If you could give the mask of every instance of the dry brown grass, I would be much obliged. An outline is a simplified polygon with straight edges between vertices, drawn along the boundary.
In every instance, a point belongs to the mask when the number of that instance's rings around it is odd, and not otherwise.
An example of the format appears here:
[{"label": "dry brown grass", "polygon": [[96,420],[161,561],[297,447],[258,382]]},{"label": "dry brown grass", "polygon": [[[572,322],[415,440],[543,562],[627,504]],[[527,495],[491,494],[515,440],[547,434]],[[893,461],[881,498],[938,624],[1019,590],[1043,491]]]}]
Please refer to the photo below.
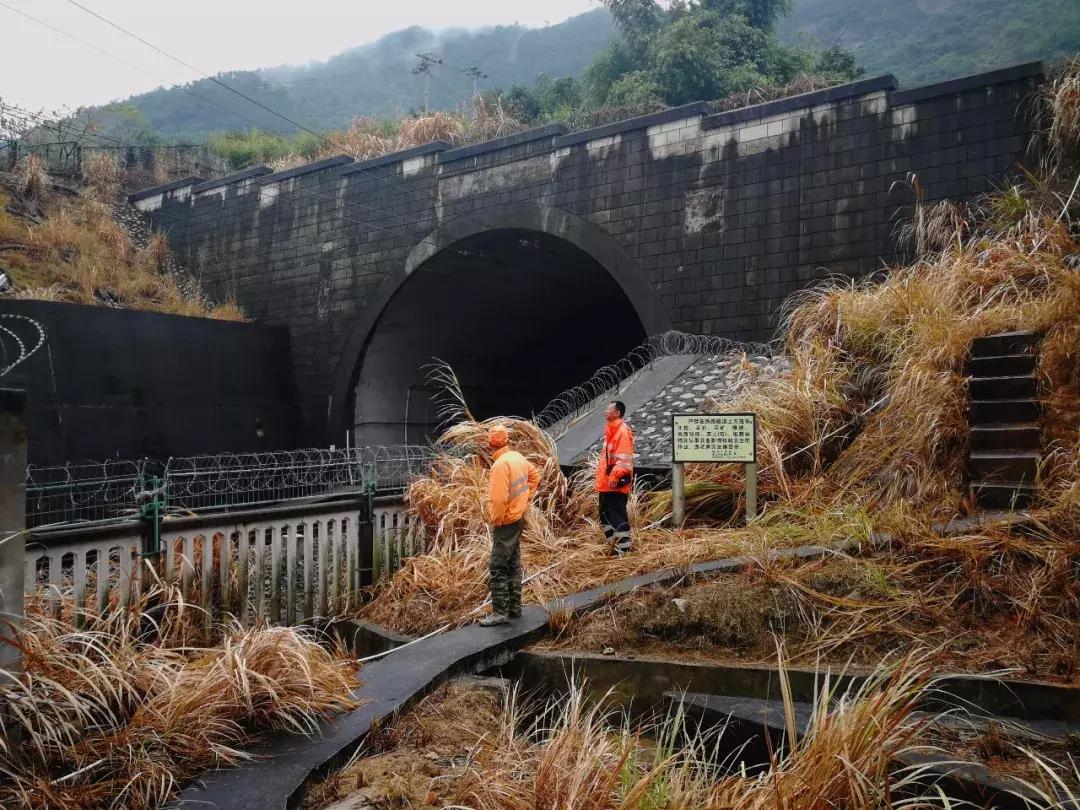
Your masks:
[{"label": "dry brown grass", "polygon": [[476,747],[486,745],[503,721],[504,697],[493,682],[481,685],[466,679],[445,684],[404,715],[366,737],[362,748],[348,765],[308,790],[303,806],[306,810],[325,807],[346,798],[357,804],[368,803],[376,807],[425,808],[448,807],[455,803],[458,781],[467,771],[470,752]]},{"label": "dry brown grass", "polygon": [[[760,386],[729,405],[731,410],[758,412],[761,486],[766,498],[789,504],[829,502],[857,495],[871,510],[901,503],[946,517],[971,509],[966,486],[967,425],[965,362],[974,338],[1003,331],[1031,330],[1045,335],[1040,354],[1044,442],[1053,461],[1045,466],[1039,481],[1042,505],[1055,504],[1059,476],[1080,453],[1080,290],[1077,175],[1059,160],[1054,171],[1042,177],[1030,173],[979,199],[963,205],[948,201],[926,206],[917,176],[908,179],[915,203],[911,220],[899,232],[914,256],[912,263],[863,282],[832,281],[790,299],[783,337],[794,368],[790,377]],[[1062,67],[1047,87],[1044,107],[1050,112],[1049,137],[1058,155],[1075,155],[1080,144],[1080,61],[1074,59]],[[690,505],[701,514],[730,517],[739,506],[737,469],[694,464],[686,473],[694,494]],[[648,506],[650,515],[662,514],[669,507],[663,495]]]},{"label": "dry brown grass", "polygon": [[[902,503],[945,516],[967,511],[966,464],[968,436],[965,363],[974,338],[1010,330],[1032,330],[1046,335],[1040,364],[1046,445],[1064,459],[1080,453],[1080,394],[1076,340],[1080,332],[1080,277],[1075,266],[1080,244],[1058,207],[1039,194],[1018,195],[1010,188],[968,208],[965,228],[943,227],[954,235],[919,239],[918,244],[945,243],[907,266],[892,268],[886,276],[863,282],[836,281],[802,293],[792,300],[786,324],[786,347],[794,369],[789,377],[760,385],[727,406],[734,411],[755,411],[759,417],[760,486],[765,498],[789,504],[859,496],[871,510]],[[734,467],[691,465],[687,471],[693,511],[729,517],[738,501],[739,470]],[[1042,504],[1052,504],[1057,463],[1040,478]],[[649,515],[660,515],[670,507],[664,495],[649,505]]]},{"label": "dry brown grass", "polygon": [[81,196],[52,192],[52,184],[29,156],[11,182],[0,182],[0,245],[6,269],[15,286],[10,295],[18,299],[44,300],[111,306],[227,320],[245,320],[241,309],[232,301],[216,304],[205,297],[192,279],[179,277],[171,268],[169,249],[162,235],[154,235],[146,245],[138,245],[116,219],[115,205],[120,186],[120,174],[114,158],[97,152],[86,159],[87,186]]},{"label": "dry brown grass", "polygon": [[443,452],[428,475],[416,481],[407,492],[410,506],[426,529],[427,551],[407,559],[400,570],[374,588],[374,599],[361,612],[366,618],[406,633],[425,633],[447,623],[465,622],[486,597],[490,533],[485,516],[489,454],[485,443],[489,422],[499,422],[509,428],[511,446],[521,451],[542,471],[538,495],[526,515],[522,543],[525,600],[534,604],[649,571],[685,567],[702,561],[848,537],[865,538],[869,532],[865,516],[856,503],[824,508],[809,520],[778,509],[752,527],[674,530],[647,525],[632,499],[631,522],[635,529],[633,554],[614,558],[599,528],[591,470],[567,480],[558,467],[552,440],[531,422],[506,417],[481,422],[469,420],[455,425],[439,440]]},{"label": "dry brown grass", "polygon": [[374,158],[441,140],[456,146],[468,145],[523,131],[529,127],[519,121],[499,102],[477,97],[472,110],[448,111],[433,111],[425,115],[404,118],[390,125],[372,118],[358,117],[343,131],[329,133],[313,157],[291,154],[270,162],[275,171],[293,168],[314,160],[346,154],[360,160]]},{"label": "dry brown grass", "polygon": [[993,727],[972,746],[949,745],[955,718],[916,712],[929,695],[938,698],[931,657],[917,652],[887,664],[878,663],[861,683],[841,688],[842,677],[822,675],[808,719],[797,718],[782,651],[779,673],[785,739],[764,762],[746,761],[742,738],[729,740],[724,727],[700,729],[680,711],[653,714],[641,722],[632,721],[613,693],[597,701],[582,681],[548,685],[552,696],[545,701],[525,700],[512,689],[501,702],[497,690],[461,683],[445,686],[370,740],[355,760],[311,791],[304,806],[311,809],[342,801],[342,806],[445,807],[479,810],[698,810],[775,810],[877,810],[884,807],[951,808],[960,804],[937,789],[932,771],[901,766],[904,757],[916,752],[931,762],[950,763],[957,757],[997,764],[1000,752],[1012,745],[1014,759],[1030,757],[1031,767],[1008,771],[1027,780],[1046,800],[1030,803],[1031,809],[1056,807],[1060,788],[1076,787],[1067,754],[1040,760],[1049,749],[1022,749]]},{"label": "dry brown grass", "polygon": [[78,631],[67,621],[30,611],[22,637],[26,672],[16,678],[4,673],[3,697],[12,710],[8,739],[20,742],[0,748],[0,804],[5,807],[89,808],[93,807],[148,808],[160,806],[184,784],[206,768],[232,764],[247,758],[241,747],[266,730],[313,733],[320,717],[353,707],[354,665],[345,656],[335,657],[304,631],[288,628],[223,629],[215,647],[195,647],[185,643],[202,618],[171,589],[149,592],[134,612],[116,612],[92,623],[92,629]]},{"label": "dry brown grass", "polygon": [[779,562],[760,556],[738,573],[636,592],[577,619],[561,639],[546,643],[550,648],[599,651],[609,646],[619,651],[696,660],[769,660],[774,633],[783,637],[791,659],[805,665],[856,663],[865,667],[900,650],[932,645],[934,664],[944,671],[993,672],[1008,670],[1024,677],[1073,683],[1080,679],[1080,648],[1074,628],[1080,623],[1080,585],[1075,573],[1080,542],[1065,521],[1076,521],[1076,513],[1053,526],[1032,520],[1021,526],[1002,521],[979,526],[952,536],[941,536],[915,518],[895,512],[876,521],[892,529],[894,540],[887,550],[861,557],[836,554],[811,562]]},{"label": "dry brown grass", "polygon": [[1080,142],[1080,56],[1074,56],[1063,63],[1044,87],[1042,99],[1048,124],[1047,134],[1052,162],[1059,164],[1077,155]]},{"label": "dry brown grass", "polygon": [[[907,787],[919,792],[915,773],[897,774],[892,766],[897,755],[912,747],[924,724],[912,714],[930,679],[923,661],[911,657],[898,666],[881,670],[858,689],[840,693],[825,678],[808,729],[796,728],[789,689],[782,692],[788,720],[789,743],[760,776],[752,777],[732,773],[710,758],[710,742],[697,735],[686,742],[679,714],[655,725],[637,729],[599,704],[587,704],[581,684],[574,684],[522,731],[517,708],[511,704],[495,741],[477,747],[470,772],[459,784],[459,804],[483,810],[557,810],[571,807],[592,810],[621,810],[713,808],[848,808],[858,810],[890,806],[892,794]],[[948,806],[926,789],[926,798],[911,806]],[[655,741],[646,748],[643,737]]]}]

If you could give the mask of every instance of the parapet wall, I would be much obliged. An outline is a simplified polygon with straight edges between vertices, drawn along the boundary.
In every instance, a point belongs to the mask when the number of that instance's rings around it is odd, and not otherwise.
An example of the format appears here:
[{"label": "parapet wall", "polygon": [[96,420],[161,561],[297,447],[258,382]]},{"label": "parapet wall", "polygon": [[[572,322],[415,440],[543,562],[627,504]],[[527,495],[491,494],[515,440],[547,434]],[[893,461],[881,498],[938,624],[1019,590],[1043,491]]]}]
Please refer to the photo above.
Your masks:
[{"label": "parapet wall", "polygon": [[583,233],[614,239],[621,264],[629,263],[647,284],[656,312],[647,330],[670,326],[686,331],[762,341],[773,336],[782,302],[795,290],[831,274],[858,277],[893,259],[897,213],[914,201],[908,175],[917,174],[925,201],[971,196],[989,189],[1026,156],[1032,134],[1024,103],[1042,81],[1042,64],[1032,63],[921,88],[900,89],[891,75],[712,115],[705,104],[693,104],[579,133],[555,125],[460,149],[441,142],[360,163],[342,156],[277,174],[260,167],[206,184],[194,178],[141,192],[131,198],[166,234],[183,259],[213,287],[236,295],[247,312],[261,321],[288,326],[308,441],[343,441],[342,414],[365,342],[357,323],[374,324],[372,313],[428,258],[461,238],[484,230],[525,226],[584,243]]},{"label": "parapet wall", "polygon": [[0,312],[16,314],[42,324],[47,343],[3,378],[4,384],[26,390],[27,396],[26,420],[30,463],[41,466],[89,460],[156,458],[234,451],[274,450],[302,446],[290,366],[288,332],[280,327],[45,301],[1,301]]}]

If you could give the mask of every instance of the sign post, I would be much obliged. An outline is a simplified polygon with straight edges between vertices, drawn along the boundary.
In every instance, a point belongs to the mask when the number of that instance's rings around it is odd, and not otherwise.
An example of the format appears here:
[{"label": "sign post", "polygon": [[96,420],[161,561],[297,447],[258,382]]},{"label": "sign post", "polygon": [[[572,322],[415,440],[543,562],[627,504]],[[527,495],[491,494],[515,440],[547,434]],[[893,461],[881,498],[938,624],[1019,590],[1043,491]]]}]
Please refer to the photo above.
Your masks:
[{"label": "sign post", "polygon": [[672,414],[672,460],[673,464],[672,485],[672,516],[675,527],[681,526],[685,517],[685,478],[683,465],[687,462],[714,463],[740,463],[746,466],[746,519],[748,523],[757,516],[756,415],[751,413],[701,414]]},{"label": "sign post", "polygon": [[682,462],[673,462],[672,471],[672,517],[673,525],[678,528],[682,527],[685,519],[685,488],[684,467]]}]

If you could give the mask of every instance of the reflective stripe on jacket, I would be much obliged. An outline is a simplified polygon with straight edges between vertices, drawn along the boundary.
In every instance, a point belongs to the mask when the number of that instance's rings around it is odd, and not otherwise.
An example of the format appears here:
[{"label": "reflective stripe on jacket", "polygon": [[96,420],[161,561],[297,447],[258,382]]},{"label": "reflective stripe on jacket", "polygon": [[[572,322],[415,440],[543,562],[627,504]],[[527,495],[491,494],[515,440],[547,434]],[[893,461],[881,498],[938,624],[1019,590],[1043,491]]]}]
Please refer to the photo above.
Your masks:
[{"label": "reflective stripe on jacket", "polygon": [[633,472],[634,438],[631,430],[622,419],[615,419],[606,424],[604,443],[597,466],[595,488],[597,492],[617,492],[627,494],[632,490],[630,480],[620,486],[618,482],[622,478],[632,476]]},{"label": "reflective stripe on jacket", "polygon": [[535,467],[518,452],[505,447],[496,452],[490,474],[489,503],[489,520],[496,527],[516,522],[522,518],[539,485],[539,474]]}]

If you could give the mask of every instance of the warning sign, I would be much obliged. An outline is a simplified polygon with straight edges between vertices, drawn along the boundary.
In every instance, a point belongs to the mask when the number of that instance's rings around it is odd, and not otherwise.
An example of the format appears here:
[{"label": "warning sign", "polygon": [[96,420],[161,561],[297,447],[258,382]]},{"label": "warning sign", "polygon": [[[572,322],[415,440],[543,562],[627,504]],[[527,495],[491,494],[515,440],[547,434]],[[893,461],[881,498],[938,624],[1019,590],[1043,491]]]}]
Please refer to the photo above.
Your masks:
[{"label": "warning sign", "polygon": [[673,414],[672,446],[674,462],[710,462],[756,464],[756,419],[754,413],[728,413],[724,414]]}]

